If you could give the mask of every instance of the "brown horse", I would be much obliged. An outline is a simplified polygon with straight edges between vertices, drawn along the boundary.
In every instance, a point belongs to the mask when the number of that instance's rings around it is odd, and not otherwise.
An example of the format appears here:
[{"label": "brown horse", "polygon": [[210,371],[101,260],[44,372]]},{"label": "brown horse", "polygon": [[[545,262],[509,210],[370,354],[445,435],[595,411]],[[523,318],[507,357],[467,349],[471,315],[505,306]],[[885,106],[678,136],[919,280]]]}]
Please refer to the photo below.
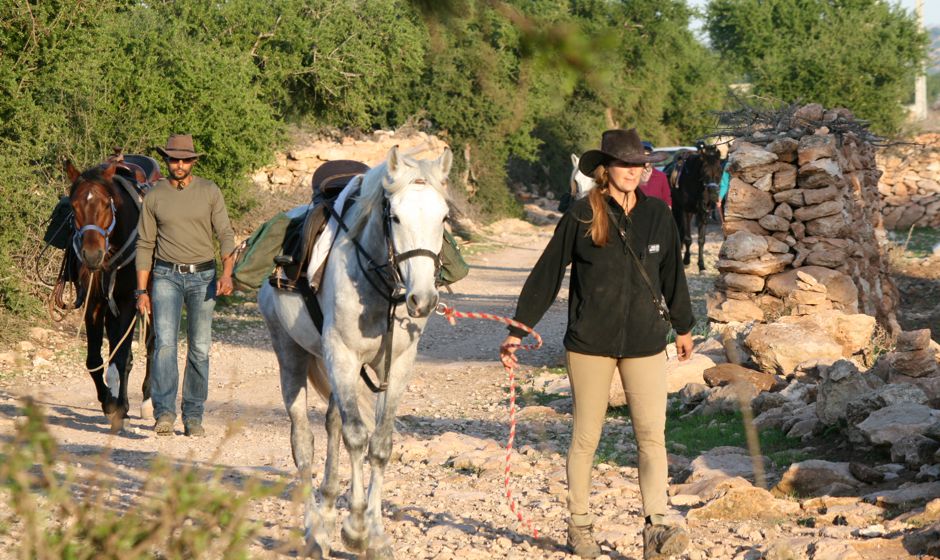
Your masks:
[{"label": "brown horse", "polygon": [[718,186],[722,172],[718,148],[712,145],[704,145],[696,152],[687,153],[677,158],[676,163],[668,172],[673,204],[672,208],[681,241],[685,248],[683,263],[689,266],[691,259],[691,222],[694,215],[698,228],[698,266],[700,271],[705,271],[704,254],[705,234],[708,217],[717,205],[718,197]]},{"label": "brown horse", "polygon": [[[138,217],[142,194],[133,171],[128,175],[129,165],[114,160],[79,173],[70,161],[65,161],[65,170],[72,183],[69,196],[73,217],[74,230],[71,251],[79,266],[76,281],[76,292],[84,313],[87,341],[86,366],[95,384],[98,399],[103,411],[110,421],[112,433],[122,430],[129,408],[127,389],[129,373],[132,368],[131,344],[133,337],[131,332],[136,314],[134,291],[136,287],[135,259]],[[150,400],[150,364],[148,359],[143,387],[144,401]],[[105,332],[108,339],[111,354],[108,364],[104,363],[101,353]],[[108,374],[109,383],[105,383],[105,370]]]}]

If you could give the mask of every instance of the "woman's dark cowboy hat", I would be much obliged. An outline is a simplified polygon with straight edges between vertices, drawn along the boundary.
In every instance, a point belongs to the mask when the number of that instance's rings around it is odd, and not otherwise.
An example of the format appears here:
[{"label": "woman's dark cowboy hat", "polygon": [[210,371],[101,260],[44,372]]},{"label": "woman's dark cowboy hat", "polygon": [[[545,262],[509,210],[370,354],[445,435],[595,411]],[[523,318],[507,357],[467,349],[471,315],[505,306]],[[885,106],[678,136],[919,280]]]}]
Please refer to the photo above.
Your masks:
[{"label": "woman's dark cowboy hat", "polygon": [[641,164],[661,162],[667,158],[667,154],[654,152],[647,155],[640,137],[635,129],[624,130],[619,128],[603,132],[600,150],[589,150],[582,155],[579,161],[579,170],[586,175],[592,175],[597,166],[608,163],[613,160],[617,160],[633,164]]},{"label": "woman's dark cowboy hat", "polygon": [[164,158],[173,159],[187,159],[200,157],[205,154],[195,152],[192,135],[188,134],[176,134],[170,135],[165,148],[155,147],[156,151]]}]

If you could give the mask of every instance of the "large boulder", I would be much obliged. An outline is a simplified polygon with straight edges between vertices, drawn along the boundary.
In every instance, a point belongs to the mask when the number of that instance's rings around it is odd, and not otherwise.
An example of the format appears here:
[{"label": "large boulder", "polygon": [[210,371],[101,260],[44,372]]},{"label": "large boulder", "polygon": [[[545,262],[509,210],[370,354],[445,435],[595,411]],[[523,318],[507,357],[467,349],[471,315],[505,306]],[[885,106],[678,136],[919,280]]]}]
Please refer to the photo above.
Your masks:
[{"label": "large boulder", "polygon": [[757,145],[741,141],[736,141],[734,149],[729,156],[728,161],[729,168],[734,171],[741,171],[751,168],[771,164],[777,161],[778,157],[775,153],[768,151]]},{"label": "large boulder", "polygon": [[[721,323],[759,321],[764,320],[764,313],[762,309],[750,300],[727,299],[720,294],[716,294],[707,298],[707,314],[710,319]],[[729,361],[736,361],[734,360],[729,357]]]},{"label": "large boulder", "polygon": [[940,418],[940,410],[935,410],[925,405],[906,403],[898,403],[873,412],[862,422],[856,426],[873,445],[889,445],[907,436],[922,433]]},{"label": "large boulder", "polygon": [[851,404],[861,397],[883,386],[884,382],[875,375],[861,373],[853,363],[846,360],[839,360],[829,367],[821,368],[823,377],[817,388],[816,414],[824,424],[833,425],[846,418]]},{"label": "large boulder", "polygon": [[822,188],[830,186],[841,186],[843,179],[843,174],[838,162],[829,158],[822,158],[800,166],[798,174],[798,183],[801,188]]},{"label": "large boulder", "polygon": [[760,488],[752,487],[736,487],[728,490],[702,507],[690,510],[688,514],[688,520],[697,520],[718,519],[739,521],[743,519],[751,520],[778,521],[799,513],[801,508],[798,503],[786,500],[777,499],[768,491]]},{"label": "large boulder", "polygon": [[[828,216],[840,215],[844,209],[844,203],[840,200],[828,200],[818,204],[809,205],[798,208],[794,211],[794,219],[805,222]],[[809,204],[808,198],[806,203]]]},{"label": "large boulder", "polygon": [[780,323],[789,323],[801,325],[809,329],[818,329],[826,333],[836,341],[842,345],[845,358],[855,354],[869,347],[876,325],[875,317],[863,314],[849,314],[836,310],[827,310],[811,315],[799,317],[786,316],[780,319]]},{"label": "large boulder", "polygon": [[900,403],[927,404],[928,398],[924,391],[915,385],[905,384],[888,384],[876,388],[869,392],[859,395],[847,404],[844,417],[850,426],[854,426],[862,422],[872,413],[885,407]]},{"label": "large boulder", "polygon": [[741,261],[725,259],[721,259],[717,262],[716,266],[720,272],[729,272],[741,274],[750,274],[764,277],[780,272],[795,259],[794,254],[782,254],[766,253],[759,258],[747,261]]},{"label": "large boulder", "polygon": [[[683,482],[687,484],[711,478],[740,477],[754,481],[753,460],[746,449],[728,446],[721,446],[707,451],[692,461],[688,469],[690,473]],[[770,464],[769,458],[761,456],[757,458],[763,465],[763,469],[767,469]]]},{"label": "large boulder", "polygon": [[826,287],[828,299],[841,305],[848,312],[853,313],[857,311],[858,303],[858,290],[851,277],[839,271],[819,266],[804,266],[767,277],[766,287],[768,291],[778,297],[785,299],[798,288],[797,272],[802,272],[811,276]]},{"label": "large boulder", "polygon": [[806,135],[799,140],[798,149],[798,164],[801,166],[820,159],[827,158],[835,158],[837,155],[837,148],[835,136],[827,135]]},{"label": "large boulder", "polygon": [[940,449],[940,442],[920,434],[911,434],[892,443],[891,448],[891,458],[893,462],[903,462],[913,470],[917,470],[923,465],[933,463],[934,454]]},{"label": "large boulder", "polygon": [[733,290],[750,293],[758,293],[762,291],[765,285],[764,277],[747,274],[741,274],[728,272],[720,276],[720,284],[724,287]]},{"label": "large boulder", "polygon": [[757,220],[773,211],[774,207],[774,199],[770,194],[741,181],[736,182],[732,180],[725,206],[725,216],[730,220],[742,219],[747,220]]},{"label": "large boulder", "polygon": [[761,236],[745,231],[738,231],[728,236],[720,248],[719,258],[737,261],[748,261],[759,258],[768,252],[768,243],[765,237]]},{"label": "large boulder", "polygon": [[704,381],[710,387],[715,387],[737,383],[746,383],[751,385],[759,392],[769,391],[776,385],[777,380],[774,376],[747,368],[733,363],[726,363],[717,365],[708,369],[703,372]]},{"label": "large boulder", "polygon": [[839,213],[811,220],[805,223],[805,231],[808,236],[813,236],[827,238],[838,238],[844,233],[849,226],[849,222],[843,214]]},{"label": "large boulder", "polygon": [[857,487],[861,484],[851,473],[847,462],[833,462],[822,460],[809,460],[792,464],[783,475],[781,479],[774,488],[774,492],[784,496],[794,494],[802,496],[807,496],[825,494],[833,495],[829,490],[833,488]]},{"label": "large boulder", "polygon": [[815,326],[790,322],[786,323],[779,321],[775,323],[755,325],[744,341],[753,355],[753,359],[763,372],[785,375],[793,372],[799,364],[812,359],[837,360],[843,357],[842,345],[835,341],[832,336]]}]

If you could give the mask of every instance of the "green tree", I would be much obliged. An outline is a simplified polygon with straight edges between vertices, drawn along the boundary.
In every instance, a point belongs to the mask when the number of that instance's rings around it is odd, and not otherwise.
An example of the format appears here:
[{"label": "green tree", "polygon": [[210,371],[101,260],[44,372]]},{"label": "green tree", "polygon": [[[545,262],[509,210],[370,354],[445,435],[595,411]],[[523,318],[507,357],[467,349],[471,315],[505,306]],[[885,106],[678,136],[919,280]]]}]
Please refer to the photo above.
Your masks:
[{"label": "green tree", "polygon": [[36,3],[22,0],[0,4],[0,165],[5,171],[0,186],[0,223],[21,226],[0,228],[0,313],[24,314],[36,306],[25,271],[31,271],[40,246],[41,224],[67,185],[61,166],[62,157],[70,157],[80,168],[96,164],[118,144],[130,152],[150,153],[151,146],[162,144],[170,132],[190,131],[207,156],[200,164],[200,174],[218,181],[235,216],[250,203],[246,173],[269,159],[280,128],[272,108],[261,99],[256,67],[245,51],[195,39],[168,22],[148,6],[133,2],[105,1],[89,3],[76,0]]},{"label": "green tree", "polygon": [[897,131],[904,117],[903,103],[909,96],[914,77],[926,55],[927,36],[919,30],[914,17],[898,5],[882,0],[711,0],[707,8],[706,28],[714,48],[735,65],[745,79],[753,84],[755,94],[787,101],[816,102],[828,107],[839,106],[850,108],[857,116],[871,121],[876,132],[889,133]]}]

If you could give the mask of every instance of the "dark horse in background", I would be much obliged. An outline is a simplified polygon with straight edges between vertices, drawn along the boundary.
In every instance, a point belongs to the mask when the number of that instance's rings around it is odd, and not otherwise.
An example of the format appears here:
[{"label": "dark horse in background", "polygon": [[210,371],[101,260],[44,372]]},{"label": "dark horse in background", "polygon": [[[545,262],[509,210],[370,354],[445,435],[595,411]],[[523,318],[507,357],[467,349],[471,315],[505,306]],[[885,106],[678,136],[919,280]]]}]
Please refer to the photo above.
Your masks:
[{"label": "dark horse in background", "polygon": [[[71,269],[71,274],[60,274],[56,287],[59,297],[56,303],[60,308],[78,307],[83,309],[87,343],[86,366],[95,384],[98,399],[114,433],[121,431],[129,410],[128,393],[128,378],[132,366],[131,345],[133,337],[130,331],[136,316],[136,304],[134,294],[136,283],[135,257],[138,219],[143,195],[151,182],[159,177],[159,167],[154,159],[143,156],[121,156],[117,149],[115,155],[107,162],[80,173],[69,160],[65,162],[65,170],[72,183],[69,194],[73,226],[72,246],[66,249],[64,271]],[[76,302],[68,307],[61,302],[61,285],[70,280],[75,282]],[[145,403],[150,397],[150,365],[148,360],[143,389]],[[104,363],[101,353],[105,332],[108,339],[111,354],[109,363]],[[108,370],[109,385],[104,381]]]},{"label": "dark horse in background", "polygon": [[707,221],[718,203],[718,186],[722,172],[719,150],[714,145],[706,145],[696,152],[686,152],[677,157],[675,165],[667,171],[669,179],[673,205],[672,210],[681,240],[685,247],[683,263],[688,266],[691,261],[691,235],[692,219],[694,215],[698,229],[698,265],[700,272],[705,270],[704,258],[703,254]]}]

